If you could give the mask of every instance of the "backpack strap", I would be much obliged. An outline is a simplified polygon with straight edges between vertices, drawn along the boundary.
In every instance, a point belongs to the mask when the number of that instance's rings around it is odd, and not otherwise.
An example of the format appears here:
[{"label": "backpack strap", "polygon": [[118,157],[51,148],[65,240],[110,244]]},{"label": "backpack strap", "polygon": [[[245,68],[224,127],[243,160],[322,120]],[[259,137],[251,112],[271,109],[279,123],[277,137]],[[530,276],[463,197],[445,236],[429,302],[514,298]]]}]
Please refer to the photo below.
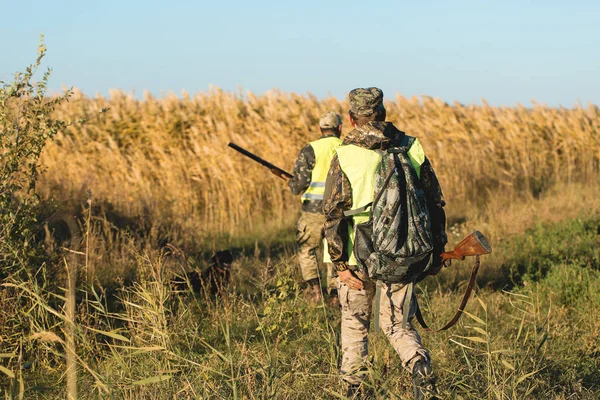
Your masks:
[{"label": "backpack strap", "polygon": [[408,153],[408,152],[414,143],[416,139],[415,137],[411,137],[407,135],[404,135],[398,146],[389,148],[387,150],[388,153],[393,153],[398,154],[402,152],[403,153]]},{"label": "backpack strap", "polygon": [[475,284],[476,278],[477,273],[480,266],[480,258],[477,254],[475,263],[471,273],[470,279],[465,293],[457,311],[451,320],[441,328],[436,330],[431,328],[426,324],[424,320],[417,301],[416,296],[415,297],[416,309],[415,316],[420,324],[428,333],[439,332],[450,328],[455,325],[463,313],[463,312],[470,297],[470,295]]},{"label": "backpack strap", "polygon": [[408,325],[408,320],[409,318],[411,305],[413,300],[414,300],[416,304],[416,298],[414,295],[414,280],[406,285],[405,293],[403,305],[402,329],[407,329]]},{"label": "backpack strap", "polygon": [[355,209],[343,211],[343,215],[346,217],[350,217],[364,212],[370,207],[378,202],[383,192],[383,188],[387,187],[388,184],[393,175],[396,170],[396,167],[392,168],[385,181],[382,187],[382,190],[380,190],[374,200],[374,201],[370,202],[363,206]]},{"label": "backpack strap", "polygon": [[374,328],[374,332],[377,333],[380,331],[380,301],[381,295],[382,281],[377,280],[375,283],[376,285],[375,295],[373,303]]},{"label": "backpack strap", "polygon": [[[395,163],[398,164],[397,154],[402,153],[407,153],[410,149],[416,139],[416,138],[405,135],[403,136],[400,146],[396,147],[389,148],[385,151],[388,153],[396,155]],[[370,202],[363,206],[355,209],[343,211],[343,215],[346,217],[351,217],[358,214],[364,213],[368,208],[372,206],[378,202],[384,190],[380,190],[373,202]],[[396,165],[395,167],[391,169],[383,185],[382,184],[382,189],[386,187],[394,173],[400,166]]]},{"label": "backpack strap", "polygon": [[372,206],[373,202],[370,202],[363,206],[356,209],[349,210],[343,211],[343,215],[346,217],[350,217],[355,215],[360,214],[366,211],[367,211],[368,208]]}]

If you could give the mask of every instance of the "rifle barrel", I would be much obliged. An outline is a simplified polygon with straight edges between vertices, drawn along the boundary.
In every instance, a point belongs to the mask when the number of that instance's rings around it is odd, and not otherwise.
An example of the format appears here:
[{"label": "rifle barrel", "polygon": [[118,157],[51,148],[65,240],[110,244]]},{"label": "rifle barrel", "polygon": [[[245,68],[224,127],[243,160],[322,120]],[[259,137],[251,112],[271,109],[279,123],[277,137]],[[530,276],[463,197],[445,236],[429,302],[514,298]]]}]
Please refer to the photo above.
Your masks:
[{"label": "rifle barrel", "polygon": [[230,147],[251,159],[268,168],[274,170],[275,170],[288,177],[292,179],[293,175],[282,169],[263,159],[235,144],[231,142],[227,145]]}]

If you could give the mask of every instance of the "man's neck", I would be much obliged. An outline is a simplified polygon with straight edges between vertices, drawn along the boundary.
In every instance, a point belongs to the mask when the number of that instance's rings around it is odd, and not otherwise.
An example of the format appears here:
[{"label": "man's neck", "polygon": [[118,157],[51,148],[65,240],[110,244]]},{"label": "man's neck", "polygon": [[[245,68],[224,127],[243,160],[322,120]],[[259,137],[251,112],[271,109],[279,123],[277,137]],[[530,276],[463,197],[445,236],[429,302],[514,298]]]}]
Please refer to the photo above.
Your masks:
[{"label": "man's neck", "polygon": [[332,137],[336,137],[339,138],[339,136],[337,134],[333,133],[325,133],[321,135],[319,139]]}]

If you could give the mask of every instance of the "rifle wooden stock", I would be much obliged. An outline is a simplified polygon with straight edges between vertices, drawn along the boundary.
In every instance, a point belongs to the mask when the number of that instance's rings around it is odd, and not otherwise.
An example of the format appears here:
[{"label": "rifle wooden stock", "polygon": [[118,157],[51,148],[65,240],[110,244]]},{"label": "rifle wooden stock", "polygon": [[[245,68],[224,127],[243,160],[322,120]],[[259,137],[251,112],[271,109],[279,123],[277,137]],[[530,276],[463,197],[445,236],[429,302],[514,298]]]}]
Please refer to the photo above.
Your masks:
[{"label": "rifle wooden stock", "polygon": [[235,144],[231,142],[227,145],[247,157],[264,166],[270,169],[275,175],[281,177],[279,178],[285,179],[284,176],[292,179],[293,175],[282,169],[263,159]]},{"label": "rifle wooden stock", "polygon": [[492,250],[485,236],[478,231],[474,231],[474,232],[461,241],[456,247],[455,250],[448,252],[441,253],[442,262],[451,259],[464,260],[466,256],[473,256],[489,254]]}]

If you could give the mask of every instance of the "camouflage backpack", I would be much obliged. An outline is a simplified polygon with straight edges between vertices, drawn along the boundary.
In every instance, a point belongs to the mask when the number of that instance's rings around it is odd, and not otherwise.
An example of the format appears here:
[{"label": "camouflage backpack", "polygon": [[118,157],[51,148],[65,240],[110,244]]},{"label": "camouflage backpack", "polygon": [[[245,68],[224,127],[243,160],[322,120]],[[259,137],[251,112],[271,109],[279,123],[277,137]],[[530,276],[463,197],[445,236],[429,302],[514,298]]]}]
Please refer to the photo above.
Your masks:
[{"label": "camouflage backpack", "polygon": [[408,155],[408,151],[416,138],[404,136],[402,146],[378,151],[383,158],[376,171],[375,188],[375,198],[373,202],[356,210],[347,211],[344,215],[348,216],[363,212],[370,206],[371,210],[369,220],[355,226],[354,254],[359,262],[366,268],[371,278],[391,283],[407,283],[422,280],[433,263],[433,238],[429,211],[423,186]]}]

